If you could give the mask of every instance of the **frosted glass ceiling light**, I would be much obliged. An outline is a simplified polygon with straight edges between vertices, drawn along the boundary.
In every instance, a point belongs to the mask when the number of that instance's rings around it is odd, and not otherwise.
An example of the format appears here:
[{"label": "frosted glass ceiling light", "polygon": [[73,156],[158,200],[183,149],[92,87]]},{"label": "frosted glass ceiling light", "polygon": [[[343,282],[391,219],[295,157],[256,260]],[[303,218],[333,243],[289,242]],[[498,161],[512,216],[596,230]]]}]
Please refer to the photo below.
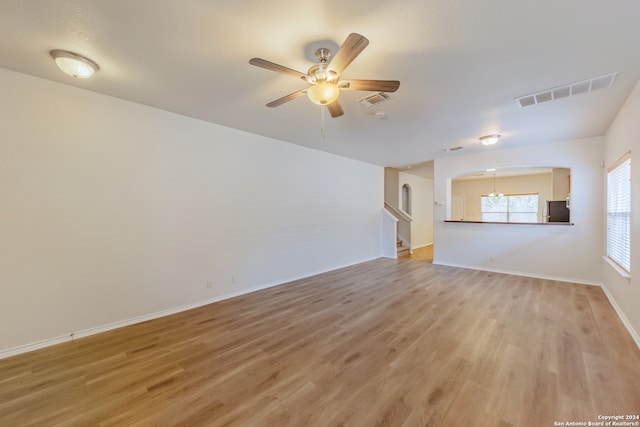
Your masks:
[{"label": "frosted glass ceiling light", "polygon": [[338,98],[340,91],[336,85],[329,83],[324,82],[320,82],[312,86],[307,89],[307,95],[310,100],[314,103],[320,105],[328,105],[334,102]]},{"label": "frosted glass ceiling light", "polygon": [[498,134],[493,134],[491,135],[486,135],[479,138],[483,145],[492,145],[496,144],[499,139],[502,136]]},{"label": "frosted glass ceiling light", "polygon": [[65,73],[75,78],[90,78],[100,67],[93,61],[85,57],[75,53],[63,50],[50,50],[50,54],[54,59],[58,67]]}]

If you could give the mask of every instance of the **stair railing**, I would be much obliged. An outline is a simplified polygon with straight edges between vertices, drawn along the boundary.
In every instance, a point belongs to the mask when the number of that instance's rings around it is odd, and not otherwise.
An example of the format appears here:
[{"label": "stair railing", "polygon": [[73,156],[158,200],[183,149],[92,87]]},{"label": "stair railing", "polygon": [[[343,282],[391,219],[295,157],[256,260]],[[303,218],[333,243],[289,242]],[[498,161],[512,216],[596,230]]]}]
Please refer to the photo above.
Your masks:
[{"label": "stair railing", "polygon": [[384,204],[384,209],[392,215],[397,220],[396,225],[397,229],[396,232],[397,234],[396,239],[401,240],[403,246],[409,247],[409,252],[412,253],[411,244],[411,224],[413,220],[412,217],[405,212],[399,209],[385,201]]}]

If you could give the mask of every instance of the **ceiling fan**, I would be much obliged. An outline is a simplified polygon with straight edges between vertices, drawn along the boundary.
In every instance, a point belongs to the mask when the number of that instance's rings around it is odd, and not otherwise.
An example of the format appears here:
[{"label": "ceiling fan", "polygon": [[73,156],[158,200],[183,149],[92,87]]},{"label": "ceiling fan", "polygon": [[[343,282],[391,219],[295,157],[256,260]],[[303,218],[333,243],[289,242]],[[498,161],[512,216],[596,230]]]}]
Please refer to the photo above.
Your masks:
[{"label": "ceiling fan", "polygon": [[399,88],[400,82],[396,80],[341,80],[341,74],[346,68],[369,44],[369,39],[357,33],[351,33],[343,43],[330,61],[331,52],[326,48],[321,48],[314,52],[320,63],[310,67],[306,74],[260,58],[252,58],[249,63],[256,66],[302,79],[310,85],[306,88],[292,93],[266,104],[267,107],[276,107],[306,94],[313,103],[320,105],[326,105],[332,117],[338,117],[345,114],[338,99],[341,90],[388,92],[394,92]]}]

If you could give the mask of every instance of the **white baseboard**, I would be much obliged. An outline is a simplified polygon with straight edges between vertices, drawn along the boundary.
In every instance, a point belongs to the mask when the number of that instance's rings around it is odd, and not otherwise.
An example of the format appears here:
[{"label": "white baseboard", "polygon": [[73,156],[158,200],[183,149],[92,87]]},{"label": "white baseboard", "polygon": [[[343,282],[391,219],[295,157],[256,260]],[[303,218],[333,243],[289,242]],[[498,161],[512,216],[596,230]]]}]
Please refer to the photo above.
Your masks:
[{"label": "white baseboard", "polygon": [[624,314],[622,310],[615,300],[613,296],[603,283],[587,281],[579,279],[548,276],[531,274],[527,273],[482,268],[449,263],[435,263],[433,264],[462,268],[506,274],[543,279],[580,284],[596,286],[600,287],[602,289],[616,313],[628,331],[640,350],[640,335],[635,330]]},{"label": "white baseboard", "polygon": [[[0,350],[0,359],[2,359],[81,338],[123,327],[174,314],[235,297],[313,276],[370,261],[376,258],[371,258],[360,261],[320,271],[307,275],[303,275],[276,282],[269,283],[235,292],[222,295],[180,306],[100,326],[68,334],[39,341],[5,350]],[[465,268],[498,273],[552,280],[598,286],[602,288],[609,301],[639,348],[640,348],[640,337],[634,329],[607,288],[600,283],[584,281],[577,279],[536,275],[526,273],[480,268],[472,266],[444,263],[434,263],[434,264],[461,268]]]},{"label": "white baseboard", "polygon": [[640,349],[640,336],[635,330],[632,325],[627,318],[619,305],[618,305],[613,296],[605,285],[600,287],[602,288],[610,303],[616,312],[618,316],[622,322],[629,332],[639,349]]},{"label": "white baseboard", "polygon": [[426,243],[428,244],[423,244],[416,246],[412,246],[412,249],[419,249],[424,247],[433,246],[433,243]]},{"label": "white baseboard", "polygon": [[[2,359],[24,353],[70,341],[127,326],[166,316],[195,308],[225,299],[230,298],[237,295],[228,295],[199,301],[194,303],[152,313],[88,329],[70,333],[65,335],[43,340],[9,349],[0,351],[0,359]],[[246,293],[251,292],[258,289],[246,290]]]},{"label": "white baseboard", "polygon": [[65,342],[70,341],[74,338],[70,335],[65,335],[63,336],[55,337],[20,346],[0,351],[0,359],[6,358],[20,354],[25,353],[43,348],[59,344]]},{"label": "white baseboard", "polygon": [[167,316],[199,307],[235,297],[306,278],[355,265],[378,258],[375,257],[319,271],[306,275],[302,275],[275,282],[268,283],[235,292],[225,294],[188,304],[152,313],[131,318],[116,322],[71,333],[64,335],[35,342],[4,350],[0,350],[0,359],[2,359],[51,346],[119,328]]},{"label": "white baseboard", "polygon": [[450,263],[437,262],[434,260],[433,264],[460,268],[471,269],[490,272],[519,276],[550,280],[573,283],[595,286],[602,286],[602,282],[589,281],[581,279],[568,277],[563,277],[544,275],[533,274],[525,272],[512,271],[508,270],[492,269],[482,267]]}]

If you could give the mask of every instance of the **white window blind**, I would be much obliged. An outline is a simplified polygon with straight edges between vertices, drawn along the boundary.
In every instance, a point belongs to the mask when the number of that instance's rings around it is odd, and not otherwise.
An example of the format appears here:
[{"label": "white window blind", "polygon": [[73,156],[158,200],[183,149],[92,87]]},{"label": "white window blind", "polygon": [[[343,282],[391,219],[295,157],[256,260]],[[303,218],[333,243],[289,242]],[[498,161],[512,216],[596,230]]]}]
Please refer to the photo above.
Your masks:
[{"label": "white window blind", "polygon": [[488,196],[481,196],[481,205],[482,221],[489,222],[538,222],[538,194],[507,194],[509,195],[492,197]]},{"label": "white window blind", "polygon": [[631,222],[631,182],[630,153],[627,153],[608,169],[607,180],[607,256],[627,272],[630,273]]}]

